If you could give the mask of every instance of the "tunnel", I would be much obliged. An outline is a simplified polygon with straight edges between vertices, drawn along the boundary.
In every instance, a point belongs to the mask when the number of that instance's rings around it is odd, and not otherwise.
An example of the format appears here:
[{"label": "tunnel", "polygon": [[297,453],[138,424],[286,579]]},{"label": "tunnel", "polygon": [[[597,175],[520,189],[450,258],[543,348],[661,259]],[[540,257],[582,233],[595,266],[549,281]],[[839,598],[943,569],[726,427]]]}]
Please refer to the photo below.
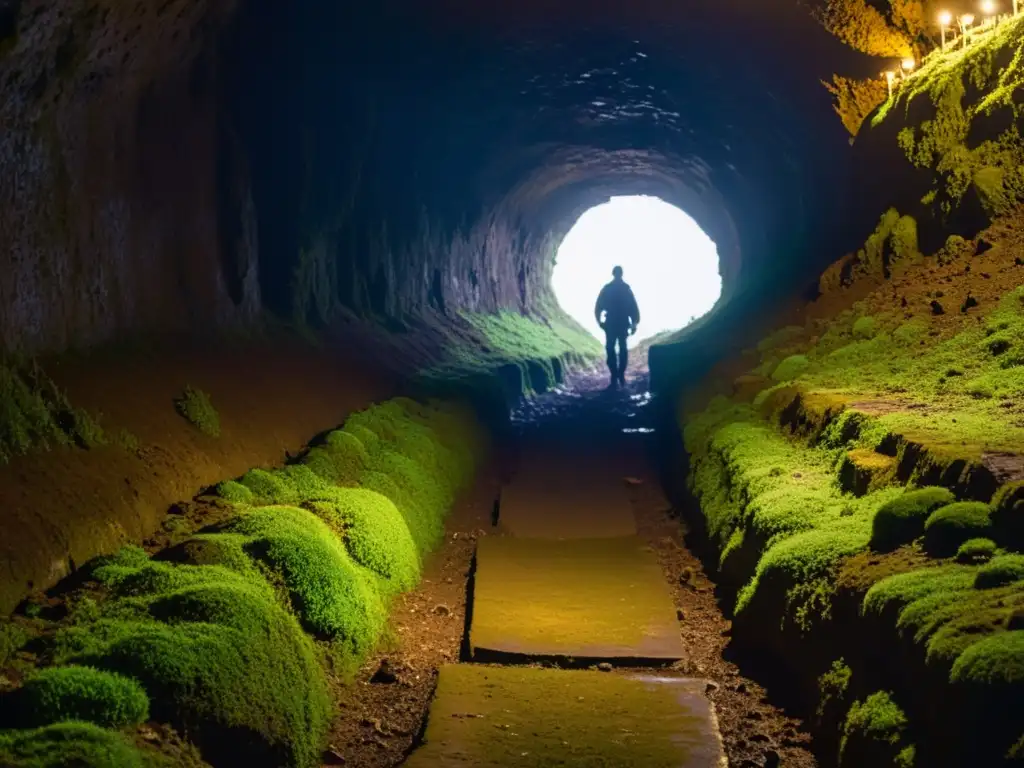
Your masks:
[{"label": "tunnel", "polygon": [[[0,0],[0,682],[0,766],[59,766],[592,766],[998,768],[1024,760],[1024,228],[1024,146],[1018,105],[1024,21],[1015,4],[902,0],[562,0],[378,0],[374,3],[250,0]],[[668,242],[633,310],[602,305],[596,290],[645,246],[625,236],[593,282],[556,273],[576,225],[620,200],[656,201],[690,218],[717,256],[714,298],[664,329],[647,319],[684,305],[699,274],[689,241]],[[577,302],[556,289],[587,283]]]}]

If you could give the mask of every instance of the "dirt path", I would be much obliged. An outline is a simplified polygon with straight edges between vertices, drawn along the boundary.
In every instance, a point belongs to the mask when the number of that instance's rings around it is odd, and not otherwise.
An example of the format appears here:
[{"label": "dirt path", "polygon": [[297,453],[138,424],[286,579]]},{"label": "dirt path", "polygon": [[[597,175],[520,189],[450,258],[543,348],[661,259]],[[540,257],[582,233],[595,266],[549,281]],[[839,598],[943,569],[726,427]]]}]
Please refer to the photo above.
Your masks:
[{"label": "dirt path", "polygon": [[[622,490],[638,536],[660,567],[667,599],[675,610],[683,658],[666,668],[615,667],[602,675],[617,678],[655,677],[660,680],[700,679],[700,697],[713,705],[729,766],[786,766],[790,768],[811,768],[816,765],[803,724],[775,705],[767,692],[729,660],[729,622],[725,619],[699,561],[685,546],[685,529],[670,508],[647,461],[645,440],[651,437],[645,411],[650,399],[637,388],[614,394],[595,390],[596,377],[536,399],[515,415],[520,434],[519,448],[534,451],[539,444],[551,451],[548,467],[579,467],[580,452],[587,448],[603,463],[601,487],[611,478]],[[465,634],[466,595],[477,539],[487,536],[509,536],[508,525],[490,526],[498,476],[515,476],[515,467],[504,466],[486,476],[452,516],[445,544],[430,562],[426,582],[394,607],[395,646],[368,662],[354,685],[338,692],[344,706],[333,737],[335,764],[387,767],[403,763],[413,746],[420,743],[440,670],[455,661],[470,659]],[[490,734],[473,712],[458,712],[443,719],[437,712],[445,706],[466,709],[468,677],[478,673],[491,677],[488,689],[509,683],[477,663],[467,674],[445,673],[446,704],[435,704],[435,721],[442,722],[449,732],[441,734],[434,725],[434,740],[457,738],[451,729],[460,731],[464,750],[482,749],[460,724],[467,719],[475,733]],[[495,733],[517,728],[513,695],[500,712],[508,721],[487,724]],[[576,660],[545,659],[535,664],[522,663],[510,668],[580,666]],[[489,763],[527,765],[520,752],[508,752],[507,762]],[[560,727],[583,732],[587,723],[566,721]],[[509,747],[487,735],[487,749]],[[497,711],[479,696],[481,712]],[[425,764],[421,748],[410,765]],[[647,718],[666,720],[665,713]],[[577,686],[590,684],[582,677]]]}]

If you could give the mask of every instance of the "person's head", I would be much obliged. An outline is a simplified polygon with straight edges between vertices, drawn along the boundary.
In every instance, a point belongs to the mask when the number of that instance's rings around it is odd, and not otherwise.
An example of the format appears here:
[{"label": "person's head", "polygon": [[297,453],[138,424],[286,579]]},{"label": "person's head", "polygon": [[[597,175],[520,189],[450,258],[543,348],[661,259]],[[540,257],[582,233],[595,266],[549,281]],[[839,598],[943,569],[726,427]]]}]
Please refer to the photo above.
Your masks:
[{"label": "person's head", "polygon": [[620,266],[615,266],[612,271],[613,279],[622,279],[623,273],[623,268]]}]

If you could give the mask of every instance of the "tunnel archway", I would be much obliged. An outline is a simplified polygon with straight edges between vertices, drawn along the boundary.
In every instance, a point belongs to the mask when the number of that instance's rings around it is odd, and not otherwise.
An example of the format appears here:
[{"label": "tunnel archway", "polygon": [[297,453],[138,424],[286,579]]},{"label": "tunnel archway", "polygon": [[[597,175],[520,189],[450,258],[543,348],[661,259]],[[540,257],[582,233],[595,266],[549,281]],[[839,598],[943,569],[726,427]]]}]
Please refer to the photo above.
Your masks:
[{"label": "tunnel archway", "polygon": [[640,307],[641,320],[634,335],[628,338],[630,347],[656,336],[681,329],[711,310],[719,300],[722,291],[719,258],[715,244],[693,219],[682,210],[656,197],[646,196],[618,196],[590,209],[580,216],[559,246],[551,279],[552,288],[561,308],[598,339],[604,339],[595,316],[595,300],[602,288],[611,278],[613,267],[620,265]]}]

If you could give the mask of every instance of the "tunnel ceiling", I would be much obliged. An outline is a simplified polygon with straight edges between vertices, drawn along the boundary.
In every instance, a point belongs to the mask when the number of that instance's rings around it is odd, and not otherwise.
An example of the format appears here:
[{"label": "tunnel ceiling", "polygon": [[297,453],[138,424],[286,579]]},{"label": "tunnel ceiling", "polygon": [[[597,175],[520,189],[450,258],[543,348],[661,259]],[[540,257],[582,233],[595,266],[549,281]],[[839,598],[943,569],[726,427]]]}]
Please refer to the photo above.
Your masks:
[{"label": "tunnel ceiling", "polygon": [[865,65],[818,26],[800,0],[639,0],[608,2],[517,0],[378,0],[372,3],[257,0],[170,0],[157,6],[110,5],[96,0],[0,0],[0,118],[0,245],[7,258],[0,325],[6,347],[50,348],[95,343],[148,329],[228,323],[255,316],[261,308],[328,318],[335,302],[383,317],[415,313],[421,308],[528,309],[547,295],[554,246],[583,211],[615,194],[655,194],[686,209],[720,245],[726,296],[748,294],[835,258],[828,242],[840,229],[849,145],[820,80],[836,70],[854,74]]},{"label": "tunnel ceiling", "polygon": [[[255,164],[290,146],[305,146],[317,159],[301,180],[311,187],[321,216],[329,218],[344,177],[360,174],[360,221],[386,225],[391,248],[422,239],[424,225],[484,242],[513,238],[491,256],[528,262],[508,274],[546,279],[551,248],[583,211],[615,194],[655,194],[680,206],[694,217],[719,245],[727,297],[835,255],[821,252],[836,229],[846,168],[847,140],[819,81],[853,58],[795,0],[608,3],[474,2],[451,0],[427,4],[390,1],[365,9],[328,11],[311,2],[284,20],[256,2],[235,34],[228,60],[247,62],[235,79],[241,126],[256,126]],[[308,198],[283,184],[295,163],[281,156],[269,161],[264,188],[292,202]],[[270,234],[262,243],[286,250],[321,224],[305,210],[304,231]],[[263,201],[263,210],[279,210],[290,203]],[[284,98],[268,97],[268,84],[276,82]],[[444,279],[459,279],[458,270],[443,269]]]}]

